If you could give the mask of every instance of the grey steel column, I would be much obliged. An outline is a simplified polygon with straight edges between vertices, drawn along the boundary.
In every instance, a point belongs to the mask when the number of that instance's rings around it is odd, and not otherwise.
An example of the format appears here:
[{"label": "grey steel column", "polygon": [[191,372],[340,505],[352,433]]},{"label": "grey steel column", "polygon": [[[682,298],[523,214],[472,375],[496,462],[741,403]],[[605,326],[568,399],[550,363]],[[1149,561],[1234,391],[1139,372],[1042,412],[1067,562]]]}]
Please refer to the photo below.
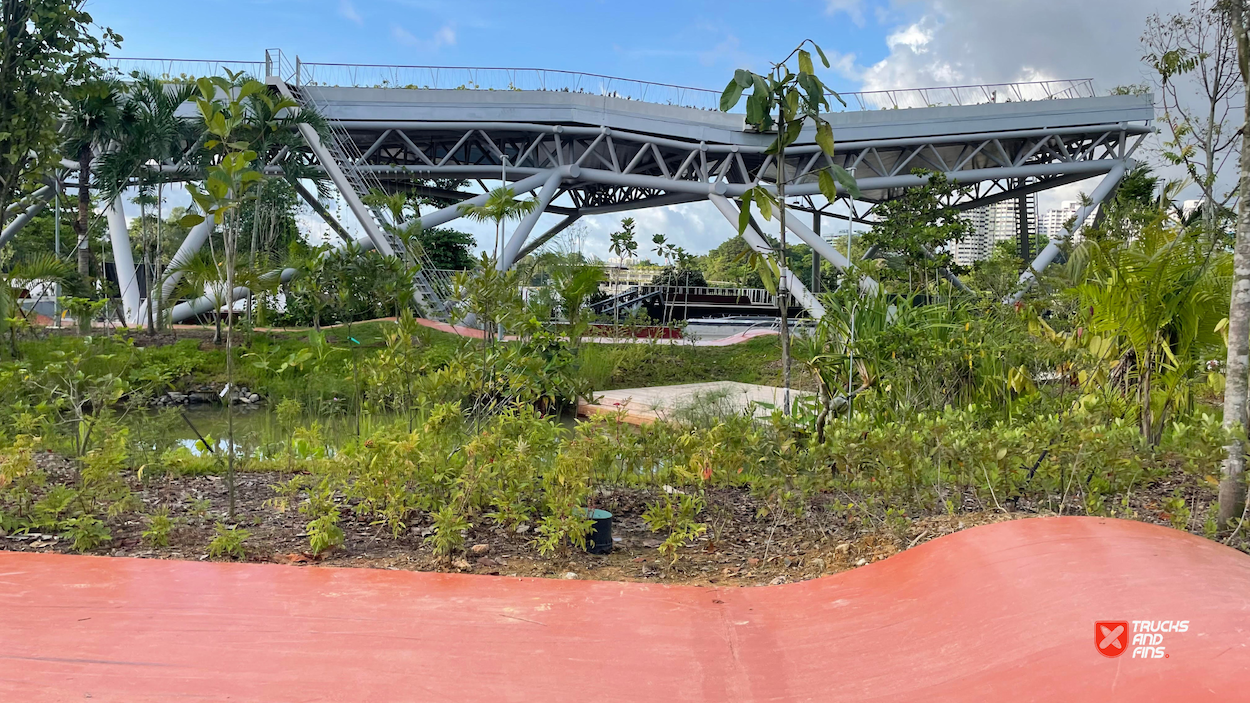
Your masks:
[{"label": "grey steel column", "polygon": [[1005,299],[1005,303],[1013,304],[1020,301],[1028,290],[1037,281],[1037,275],[1055,260],[1060,252],[1058,244],[1072,237],[1083,227],[1086,218],[1096,208],[1115,190],[1127,171],[1134,163],[1129,159],[1117,163],[1103,179],[1091,194],[1089,204],[1081,206],[1074,216],[1073,225],[1057,237],[1051,239],[1028,268],[1021,274],[1016,291]]},{"label": "grey steel column", "polygon": [[122,302],[126,325],[139,324],[140,302],[140,293],[126,221],[122,196],[119,194],[105,211],[110,235],[110,243]]},{"label": "grey steel column", "polygon": [[[316,131],[311,125],[302,122],[297,125],[298,130],[344,199],[377,250],[385,256],[394,256],[395,252],[383,231],[361,199],[359,194],[343,172],[338,163],[322,143]],[[271,82],[276,86],[284,97],[297,101],[285,82],[277,78],[270,78]]]},{"label": "grey steel column", "polygon": [[[850,261],[830,244],[818,236],[795,216],[789,216],[786,221],[788,228],[812,248],[814,252],[832,263],[839,270],[845,272],[850,271]],[[860,279],[859,288],[863,293],[876,294],[879,289],[879,284],[869,276],[864,276]]]},{"label": "grey steel column", "polygon": [[201,248],[210,235],[213,229],[213,219],[207,217],[204,221],[192,227],[173,256],[169,265],[165,270],[163,280],[161,284],[162,299],[167,300],[172,294],[183,273],[180,269],[190,261]]},{"label": "grey steel column", "polygon": [[[511,268],[522,246],[539,218],[556,195],[562,180],[563,175],[562,170],[550,173],[538,197],[538,204],[519,224],[512,236],[506,243],[500,259],[497,265],[500,271],[505,271]],[[572,165],[571,169],[579,168]],[[575,177],[577,174],[569,174]]]},{"label": "grey steel column", "polygon": [[[825,313],[824,307],[818,300],[789,269],[782,268],[780,272],[785,279],[786,289],[809,313],[815,319],[820,319]],[[721,195],[709,194],[709,199],[737,231],[740,211],[737,206]],[[756,230],[752,224],[742,234],[743,239],[756,252],[766,255],[772,255],[776,253],[761,233]]]},{"label": "grey steel column", "polygon": [[[812,293],[818,295],[822,292],[821,287],[821,258],[812,248],[811,286],[810,289]],[[814,211],[813,216],[812,232],[819,238],[821,237],[821,222],[822,218],[819,211]]]},{"label": "grey steel column", "polygon": [[0,231],[0,247],[2,247],[20,231],[26,224],[43,210],[53,195],[53,192],[49,186],[35,192],[36,199],[28,208]]}]

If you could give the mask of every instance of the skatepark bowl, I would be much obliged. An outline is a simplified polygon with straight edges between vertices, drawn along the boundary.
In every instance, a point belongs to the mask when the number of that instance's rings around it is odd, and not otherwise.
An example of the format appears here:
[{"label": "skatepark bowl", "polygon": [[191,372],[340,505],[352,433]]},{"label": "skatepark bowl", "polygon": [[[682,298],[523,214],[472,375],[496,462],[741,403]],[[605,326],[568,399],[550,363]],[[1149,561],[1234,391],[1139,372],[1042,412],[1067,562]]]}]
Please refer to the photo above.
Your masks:
[{"label": "skatepark bowl", "polygon": [[[1197,536],[1143,523],[1084,517],[1013,520],[961,531],[853,571],[793,584],[754,588],[721,588],[331,568],[13,553],[0,553],[0,701],[227,701],[731,701],[1229,701],[1250,699],[1250,557]],[[1119,631],[1095,625],[1123,622],[1130,632],[1106,649]]]}]

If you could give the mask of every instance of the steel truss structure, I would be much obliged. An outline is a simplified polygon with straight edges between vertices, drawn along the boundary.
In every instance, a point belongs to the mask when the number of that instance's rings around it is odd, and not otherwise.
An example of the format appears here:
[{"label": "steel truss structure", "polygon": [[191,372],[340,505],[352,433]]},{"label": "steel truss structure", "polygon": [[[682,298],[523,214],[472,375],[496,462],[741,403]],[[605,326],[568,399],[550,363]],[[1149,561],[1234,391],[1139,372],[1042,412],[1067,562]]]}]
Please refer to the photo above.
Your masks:
[{"label": "steel truss structure", "polygon": [[[427,88],[398,82],[401,70],[430,67],[392,67],[396,77],[358,88],[360,73],[386,75],[382,67],[349,67],[300,63],[290,67],[278,52],[267,52],[264,68],[270,87],[318,110],[331,126],[332,137],[325,145],[311,129],[305,131],[307,152],[284,155],[318,165],[337,187],[368,236],[359,243],[391,253],[400,245],[387,236],[382,218],[361,204],[366,189],[413,190],[463,202],[420,217],[423,228],[458,219],[461,205],[482,203],[487,195],[432,187],[429,181],[504,181],[518,194],[535,192],[541,208],[518,224],[499,263],[505,268],[581,217],[708,200],[726,217],[725,238],[736,236],[737,206],[732,200],[758,184],[770,189],[784,172],[791,207],[833,216],[833,205],[820,196],[816,173],[833,164],[853,173],[863,194],[856,209],[860,213],[927,180],[917,169],[941,173],[970,190],[955,206],[970,209],[1110,173],[1096,194],[1098,200],[1109,195],[1152,127],[1153,96],[1095,96],[1088,80],[852,94],[851,105],[918,106],[907,109],[850,110],[829,115],[837,142],[834,156],[824,155],[808,129],[788,149],[784,165],[765,151],[774,136],[746,131],[742,115],[703,109],[707,91],[633,81],[607,85],[601,76],[554,72],[565,87],[547,88],[553,76],[541,75],[533,89],[480,89],[478,73],[470,85]],[[795,234],[838,269],[852,265],[796,217],[787,218]],[[815,317],[823,312],[817,299],[786,271],[791,291]],[[530,236],[543,210],[564,216],[560,224],[534,239]],[[753,249],[769,252],[770,242],[753,225],[744,236]],[[179,306],[176,317],[205,310],[204,300]],[[347,85],[326,85],[334,71],[353,76]],[[429,299],[447,294],[428,282],[420,292]],[[509,88],[529,69],[510,69]],[[1043,251],[1033,268],[1044,267],[1054,255]],[[649,94],[669,96],[664,104],[645,101]]]}]

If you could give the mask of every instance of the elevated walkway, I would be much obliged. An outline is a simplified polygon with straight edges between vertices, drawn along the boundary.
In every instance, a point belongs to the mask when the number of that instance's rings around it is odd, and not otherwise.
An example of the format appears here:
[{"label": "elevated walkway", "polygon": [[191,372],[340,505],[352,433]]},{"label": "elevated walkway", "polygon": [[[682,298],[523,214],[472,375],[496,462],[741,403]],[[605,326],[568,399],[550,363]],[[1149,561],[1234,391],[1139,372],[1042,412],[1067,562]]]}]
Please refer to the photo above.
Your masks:
[{"label": "elevated walkway", "polygon": [[[280,174],[284,158],[317,166],[332,180],[366,234],[360,246],[406,256],[404,242],[391,233],[396,226],[438,227],[463,216],[462,205],[481,205],[488,194],[456,190],[462,182],[505,182],[519,195],[534,192],[538,207],[515,226],[501,251],[499,265],[504,270],[582,217],[707,200],[726,218],[725,237],[735,236],[740,213],[734,200],[755,186],[774,189],[780,172],[786,174],[789,208],[845,219],[819,192],[818,174],[835,165],[853,173],[861,193],[859,215],[927,180],[916,169],[940,173],[969,190],[955,206],[967,209],[1105,175],[1075,222],[1083,223],[1089,211],[1110,193],[1132,163],[1132,154],[1152,129],[1153,95],[1098,95],[1088,79],[847,94],[849,109],[828,115],[837,143],[833,155],[823,153],[809,127],[787,148],[784,165],[766,151],[774,136],[745,129],[744,115],[719,112],[716,91],[572,72],[529,69],[355,65],[288,61],[279,51],[267,51],[264,63],[194,62],[148,59],[111,59],[120,70],[149,70],[170,75],[246,67],[280,93],[321,112],[330,131],[324,140],[306,125],[299,128],[308,147],[275,154],[268,168]],[[390,223],[362,203],[373,189],[412,192],[450,205],[403,223]],[[787,229],[840,271],[853,266],[800,217],[787,217]],[[446,283],[419,275],[413,289],[428,314],[441,318],[455,303]],[[791,271],[781,271],[789,293],[814,319],[823,315],[823,307]],[[741,236],[756,253],[773,255],[773,245],[753,223]],[[544,211],[564,218],[541,233],[532,231]],[[1056,256],[1057,244],[1040,253],[1031,268],[1041,270]],[[174,309],[178,320],[206,307],[201,300]],[[116,217],[115,239],[125,239],[124,221]],[[860,286],[875,291],[876,283],[865,277]],[[851,199],[843,188],[836,199]]]},{"label": "elevated walkway", "polygon": [[[958,532],[862,568],[797,584],[754,588],[710,588],[369,570],[0,553],[0,700],[28,703],[83,700],[134,703],[180,700],[287,701],[627,702],[952,701],[1245,701],[1250,654],[1250,557],[1213,542],[1162,527],[1127,521],[1070,517],[1014,520]],[[1161,635],[1166,658],[1142,658],[1134,646],[1114,659],[1098,653],[1096,621],[1187,621],[1187,630]]]}]

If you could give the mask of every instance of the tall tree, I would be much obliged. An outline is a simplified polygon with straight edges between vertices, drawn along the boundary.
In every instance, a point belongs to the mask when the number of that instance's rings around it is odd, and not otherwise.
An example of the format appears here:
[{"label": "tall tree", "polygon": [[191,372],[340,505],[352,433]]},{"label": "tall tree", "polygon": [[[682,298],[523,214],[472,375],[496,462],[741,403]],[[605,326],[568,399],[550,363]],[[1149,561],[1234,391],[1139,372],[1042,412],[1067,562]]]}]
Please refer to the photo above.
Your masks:
[{"label": "tall tree", "polygon": [[87,0],[0,0],[0,213],[40,176],[58,166],[58,127],[69,93],[100,70],[94,60],[102,56],[108,45],[119,45],[121,38],[105,27],[98,36],[93,33],[93,19],[83,9]]},{"label": "tall tree", "polygon": [[[201,78],[197,81],[195,102],[209,136],[203,146],[212,156],[202,187],[188,186],[192,198],[201,211],[224,230],[225,296],[229,303],[228,314],[232,312],[236,281],[237,246],[241,227],[240,208],[255,195],[255,190],[264,177],[261,170],[270,156],[266,149],[272,145],[263,137],[280,129],[289,129],[299,119],[298,104],[291,100],[272,96],[265,84],[228,71],[226,77]],[[228,451],[227,460],[227,482],[230,517],[235,514],[235,454],[233,414],[230,394],[234,393],[233,324],[228,324],[226,330],[227,415]],[[183,219],[191,226],[205,218],[193,215]],[[253,136],[254,142],[242,141]]]},{"label": "tall tree", "polygon": [[[1246,449],[1244,439],[1247,422],[1247,388],[1250,369],[1250,139],[1241,139],[1238,212],[1234,251],[1234,268],[1228,328],[1223,424],[1233,437],[1227,446],[1219,493],[1219,523],[1225,527],[1232,518],[1244,513],[1246,500],[1244,487],[1245,455]],[[1227,17],[1236,49],[1243,94],[1250,93],[1250,0],[1225,0],[1221,8]],[[1244,101],[1242,133],[1250,126],[1250,102]]]},{"label": "tall tree", "polygon": [[1237,69],[1237,50],[1230,13],[1222,11],[1217,0],[1193,0],[1187,12],[1164,16],[1156,14],[1148,16],[1142,42],[1146,52],[1143,58],[1154,71],[1153,80],[1160,95],[1164,121],[1171,135],[1164,143],[1164,156],[1169,162],[1182,167],[1203,193],[1202,220],[1208,236],[1215,232],[1218,217],[1235,195],[1235,190],[1223,191],[1217,183],[1219,175],[1228,162],[1236,157],[1240,133],[1228,122],[1235,117],[1235,101],[1246,94]]},{"label": "tall tree", "polygon": [[[153,161],[163,165],[179,161],[179,157],[202,137],[203,125],[178,115],[178,109],[194,95],[195,85],[187,83],[167,83],[148,75],[133,74],[134,80],[125,85],[116,98],[116,120],[108,130],[111,143],[108,150],[100,155],[95,166],[97,189],[102,200],[110,201],[128,186],[136,183],[144,192],[144,206],[157,205],[155,241],[159,250],[163,183],[188,176],[192,165],[184,163],[181,172],[173,173],[148,167]],[[144,286],[149,296],[147,311],[149,334],[161,320],[160,286],[147,279]],[[159,265],[160,255],[148,250],[145,228],[144,277],[150,279],[154,267]],[[90,141],[81,145],[90,148]]]},{"label": "tall tree", "polygon": [[[624,263],[627,257],[632,258],[636,253],[638,247],[635,237],[635,222],[633,218],[622,218],[621,223],[622,231],[610,233],[611,244],[609,248],[612,254],[617,257],[617,264],[612,270],[613,297],[621,294],[617,287],[619,273],[624,267]],[[613,305],[614,319],[614,328],[619,328],[619,303]]]},{"label": "tall tree", "polygon": [[66,127],[67,138],[64,150],[78,163],[78,213],[72,224],[77,237],[78,273],[84,277],[89,275],[90,253],[88,238],[92,216],[91,201],[92,163],[100,147],[111,143],[118,136],[122,120],[123,98],[123,85],[114,78],[93,78],[73,87],[70,93]]},{"label": "tall tree", "polygon": [[[860,195],[855,180],[844,168],[831,162],[834,152],[834,139],[830,123],[821,116],[821,109],[830,110],[830,104],[826,96],[831,95],[845,106],[840,96],[827,88],[815,74],[811,54],[803,48],[810,43],[827,69],[830,65],[822,49],[810,40],[805,40],[764,76],[742,69],[737,70],[722,94],[719,106],[723,112],[736,107],[746,89],[752,91],[746,102],[746,123],[763,134],[775,131],[776,137],[765,153],[774,156],[780,167],[776,169],[775,194],[761,184],[743,194],[739,229],[740,235],[748,228],[752,202],[758,204],[762,216],[769,220],[774,206],[778,211],[780,227],[780,245],[777,252],[779,276],[778,301],[781,318],[780,336],[782,351],[785,414],[790,414],[791,365],[787,313],[789,304],[786,277],[786,225],[787,209],[785,203],[787,181],[786,148],[796,140],[804,126],[810,121],[816,126],[815,141],[831,164],[817,172],[820,192],[831,202],[837,199],[837,185],[841,184],[852,197]],[[792,72],[787,63],[797,57],[798,73]]]}]

